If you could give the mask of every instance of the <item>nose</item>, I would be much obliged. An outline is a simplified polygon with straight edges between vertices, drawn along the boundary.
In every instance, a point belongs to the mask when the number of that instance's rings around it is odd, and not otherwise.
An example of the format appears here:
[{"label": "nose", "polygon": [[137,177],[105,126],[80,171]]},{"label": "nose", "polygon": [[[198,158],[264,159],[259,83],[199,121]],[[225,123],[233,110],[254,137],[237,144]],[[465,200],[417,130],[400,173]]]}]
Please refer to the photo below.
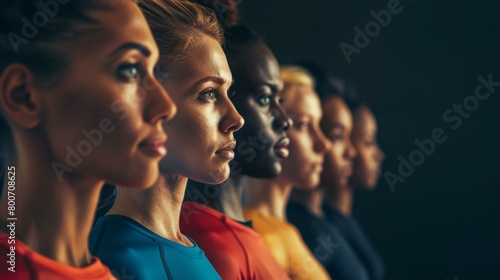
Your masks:
[{"label": "nose", "polygon": [[378,151],[377,155],[377,159],[379,162],[383,162],[385,159],[385,154],[380,147],[377,147]]},{"label": "nose", "polygon": [[274,130],[279,131],[286,131],[291,127],[293,123],[291,119],[285,111],[283,107],[279,102],[275,101],[274,102],[274,106],[271,110],[273,116],[273,120],[272,125]]},{"label": "nose", "polygon": [[222,105],[226,108],[225,113],[220,123],[220,130],[223,132],[233,132],[237,131],[242,128],[245,122],[241,115],[238,112],[228,97],[227,101]]},{"label": "nose", "polygon": [[328,140],[319,127],[319,123],[318,125],[315,129],[314,150],[316,152],[319,154],[325,154],[331,149],[332,145],[330,141]]},{"label": "nose", "polygon": [[357,155],[357,151],[354,145],[350,139],[351,138],[347,138],[346,142],[345,153],[345,158],[349,160],[353,160],[356,156]]},{"label": "nose", "polygon": [[171,120],[175,115],[177,111],[177,107],[169,95],[164,88],[154,77],[150,77],[150,82],[144,85],[142,89],[146,91],[145,110],[145,117],[147,122],[154,124],[158,122],[166,122]]}]

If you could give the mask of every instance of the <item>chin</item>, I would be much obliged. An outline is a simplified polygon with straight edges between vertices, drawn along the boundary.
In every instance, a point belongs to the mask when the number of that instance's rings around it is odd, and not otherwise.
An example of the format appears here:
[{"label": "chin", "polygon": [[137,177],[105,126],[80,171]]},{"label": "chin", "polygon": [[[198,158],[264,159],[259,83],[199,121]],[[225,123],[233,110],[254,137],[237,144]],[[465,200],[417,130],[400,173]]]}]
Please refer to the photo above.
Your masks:
[{"label": "chin", "polygon": [[208,171],[198,175],[188,176],[189,179],[192,180],[202,183],[207,184],[220,184],[224,182],[228,179],[230,174],[230,170],[228,166],[226,166],[219,169],[213,170]]},{"label": "chin", "polygon": [[319,181],[314,181],[308,180],[310,181],[303,181],[303,182],[296,185],[294,183],[294,189],[306,191],[311,190],[313,190],[317,188],[319,184]]},{"label": "chin", "polygon": [[379,180],[375,179],[373,180],[371,180],[367,182],[362,186],[364,188],[362,189],[368,190],[372,190],[376,188],[377,182]]},{"label": "chin", "polygon": [[153,170],[149,171],[146,171],[140,175],[147,175],[146,177],[132,176],[130,177],[132,178],[121,178],[117,180],[114,181],[114,184],[118,185],[121,187],[137,189],[146,189],[152,186],[157,182],[159,174],[159,170]]},{"label": "chin", "polygon": [[[258,161],[253,161],[244,165],[239,165],[242,169],[240,174],[248,176],[253,178],[268,179],[272,179],[277,177],[281,173],[282,169],[281,163],[276,160],[269,161],[260,163],[256,162]],[[234,174],[237,175],[239,174]]]}]

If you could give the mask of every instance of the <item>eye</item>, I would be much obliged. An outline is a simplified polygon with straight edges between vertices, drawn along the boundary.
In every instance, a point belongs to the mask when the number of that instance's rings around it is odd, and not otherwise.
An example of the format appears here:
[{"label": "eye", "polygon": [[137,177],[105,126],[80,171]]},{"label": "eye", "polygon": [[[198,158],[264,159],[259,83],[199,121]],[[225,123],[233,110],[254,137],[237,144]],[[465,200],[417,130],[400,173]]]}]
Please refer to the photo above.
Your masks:
[{"label": "eye", "polygon": [[296,128],[300,130],[305,131],[309,130],[311,126],[311,123],[309,122],[304,121],[300,121],[295,123]]},{"label": "eye", "polygon": [[213,88],[210,88],[206,90],[199,94],[198,98],[202,99],[203,100],[212,100],[216,99],[217,90]]},{"label": "eye", "polygon": [[370,147],[373,146],[377,145],[377,143],[378,145],[377,140],[371,140],[366,142],[366,146]]},{"label": "eye", "polygon": [[258,103],[262,106],[266,106],[270,104],[271,99],[269,95],[262,95],[257,98]]},{"label": "eye", "polygon": [[344,137],[340,134],[334,134],[330,136],[329,139],[330,141],[334,143],[338,141],[341,141],[343,138]]},{"label": "eye", "polygon": [[120,66],[119,66],[117,70],[117,73],[120,78],[121,79],[127,82],[134,81],[138,79],[140,75],[140,68],[139,64],[124,64]]}]

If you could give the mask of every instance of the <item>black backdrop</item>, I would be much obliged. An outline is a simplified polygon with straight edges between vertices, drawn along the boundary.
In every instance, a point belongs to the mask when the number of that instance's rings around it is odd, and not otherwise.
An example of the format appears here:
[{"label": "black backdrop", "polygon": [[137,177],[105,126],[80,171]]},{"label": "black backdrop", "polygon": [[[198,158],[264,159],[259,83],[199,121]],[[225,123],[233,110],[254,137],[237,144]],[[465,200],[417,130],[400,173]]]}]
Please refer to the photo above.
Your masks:
[{"label": "black backdrop", "polygon": [[[349,64],[339,46],[342,41],[355,47],[355,27],[362,29],[374,18],[370,11],[377,12],[396,2],[392,1],[274,0],[243,0],[240,4],[243,22],[251,25],[264,36],[281,63],[290,63],[300,60],[312,60],[325,63],[332,71],[350,76],[367,96],[379,122],[380,143],[386,153],[385,170],[398,175],[399,155],[408,161],[410,153],[418,149],[414,141],[430,137],[434,129],[441,128],[447,137],[445,142],[436,144],[435,150],[402,182],[396,182],[393,192],[383,177],[376,191],[356,194],[354,209],[355,214],[385,258],[389,279],[397,280],[404,279],[500,279],[500,191],[498,183],[500,147],[499,117],[500,87],[488,97],[474,104],[474,96],[480,74],[486,79],[491,73],[493,81],[500,81],[500,5],[493,1],[456,1],[402,0],[399,6],[400,12],[392,15],[390,22],[375,35],[376,27],[370,26],[373,37],[368,44],[352,55]],[[444,119],[443,114],[455,104],[463,104],[465,99],[468,103],[469,115],[465,114],[459,127],[456,112],[449,113],[453,120]]]}]

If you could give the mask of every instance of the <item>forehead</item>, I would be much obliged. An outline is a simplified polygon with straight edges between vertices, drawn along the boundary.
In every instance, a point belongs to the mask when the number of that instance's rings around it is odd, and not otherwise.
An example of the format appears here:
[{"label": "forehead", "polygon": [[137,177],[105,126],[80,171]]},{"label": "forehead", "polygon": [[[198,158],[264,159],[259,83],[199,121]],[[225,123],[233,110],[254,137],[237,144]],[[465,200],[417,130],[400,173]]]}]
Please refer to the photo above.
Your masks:
[{"label": "forehead", "polygon": [[204,34],[197,38],[196,46],[197,45],[193,53],[189,55],[186,60],[179,69],[178,73],[172,73],[172,76],[176,76],[183,79],[191,79],[189,78],[197,79],[201,76],[208,76],[221,77],[229,81],[232,79],[231,72],[227,63],[226,57],[219,43],[214,39]]},{"label": "forehead", "polygon": [[103,9],[95,9],[88,12],[89,17],[97,23],[88,27],[91,30],[70,46],[70,51],[80,52],[83,50],[88,56],[99,57],[100,54],[109,53],[122,44],[130,42],[134,42],[142,44],[155,53],[156,44],[153,38],[148,25],[142,13],[136,4],[132,1],[107,1]]},{"label": "forehead", "polygon": [[323,121],[327,124],[341,124],[347,127],[352,126],[352,116],[350,110],[342,99],[338,97],[330,97],[322,102],[323,116]]},{"label": "forehead", "polygon": [[361,131],[366,132],[373,132],[377,130],[377,125],[376,120],[373,114],[369,108],[365,106],[358,108],[354,121],[354,129],[361,132]]},{"label": "forehead", "polygon": [[322,110],[319,98],[312,88],[308,86],[296,86],[295,88],[291,89],[291,91],[285,95],[284,100],[287,112],[294,114],[306,114],[318,119],[320,119],[322,115]]},{"label": "forehead", "polygon": [[279,65],[273,54],[266,45],[258,43],[260,44],[253,44],[243,47],[239,54],[234,57],[230,61],[236,82],[240,82],[250,86],[258,86],[264,84],[269,84],[275,86],[280,90],[284,87],[281,78]]}]

